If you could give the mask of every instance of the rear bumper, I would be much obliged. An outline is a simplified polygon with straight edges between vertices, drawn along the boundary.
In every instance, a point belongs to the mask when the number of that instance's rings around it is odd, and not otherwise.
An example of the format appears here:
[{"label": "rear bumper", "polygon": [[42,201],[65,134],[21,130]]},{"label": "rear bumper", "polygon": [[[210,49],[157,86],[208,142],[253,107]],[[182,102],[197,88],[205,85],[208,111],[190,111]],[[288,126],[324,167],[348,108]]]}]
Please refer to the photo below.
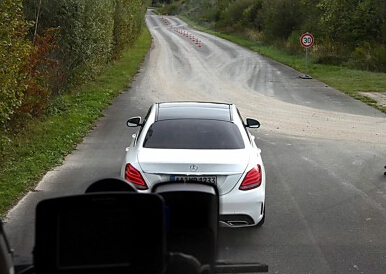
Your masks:
[{"label": "rear bumper", "polygon": [[247,191],[242,191],[235,189],[225,195],[220,196],[220,225],[224,227],[234,227],[253,226],[259,223],[262,219],[264,215],[265,197],[265,192],[264,185],[259,187],[259,188]]},{"label": "rear bumper", "polygon": [[[264,180],[260,187],[251,190],[243,191],[240,190],[236,187],[232,190],[226,194],[219,197],[220,205],[220,214],[219,218],[220,222],[220,226],[225,227],[238,227],[253,226],[258,224],[262,220],[264,216],[265,198],[265,182]],[[143,193],[150,192],[152,185],[148,184],[149,190],[139,192]],[[153,181],[168,181],[163,178],[156,177],[158,180]]]}]

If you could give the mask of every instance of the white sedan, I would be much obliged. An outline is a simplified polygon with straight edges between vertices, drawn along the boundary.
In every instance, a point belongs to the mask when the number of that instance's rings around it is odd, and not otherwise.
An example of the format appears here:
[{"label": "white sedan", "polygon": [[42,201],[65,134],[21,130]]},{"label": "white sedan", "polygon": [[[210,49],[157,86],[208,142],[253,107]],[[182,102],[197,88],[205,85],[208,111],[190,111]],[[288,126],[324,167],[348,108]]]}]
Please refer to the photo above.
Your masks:
[{"label": "white sedan", "polygon": [[245,122],[234,104],[199,102],[166,102],[168,103],[154,103],[143,120],[138,116],[129,119],[127,123],[128,127],[139,127],[138,133],[133,134],[130,146],[126,150],[127,152],[121,170],[121,176],[134,185],[141,192],[149,192],[154,184],[167,181],[195,181],[211,183],[216,185],[219,191],[220,199],[220,225],[232,227],[263,225],[265,218],[265,188],[266,184],[265,171],[261,155],[261,151],[255,144],[255,137],[249,132],[247,128],[258,128],[261,124],[256,120],[247,118]]}]

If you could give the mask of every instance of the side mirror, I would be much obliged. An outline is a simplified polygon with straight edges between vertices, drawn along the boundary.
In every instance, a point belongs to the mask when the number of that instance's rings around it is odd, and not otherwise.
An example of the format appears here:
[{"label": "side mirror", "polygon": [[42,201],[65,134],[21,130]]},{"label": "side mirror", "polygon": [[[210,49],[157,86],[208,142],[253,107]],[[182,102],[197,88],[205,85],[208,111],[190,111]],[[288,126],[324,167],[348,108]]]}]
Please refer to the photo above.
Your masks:
[{"label": "side mirror", "polygon": [[260,125],[259,121],[255,120],[256,119],[247,118],[246,121],[247,125],[246,123],[246,127],[253,128],[259,128],[260,126]]},{"label": "side mirror", "polygon": [[128,119],[127,124],[128,127],[135,127],[143,125],[141,123],[141,117],[137,116],[135,117],[131,117],[133,118]]}]

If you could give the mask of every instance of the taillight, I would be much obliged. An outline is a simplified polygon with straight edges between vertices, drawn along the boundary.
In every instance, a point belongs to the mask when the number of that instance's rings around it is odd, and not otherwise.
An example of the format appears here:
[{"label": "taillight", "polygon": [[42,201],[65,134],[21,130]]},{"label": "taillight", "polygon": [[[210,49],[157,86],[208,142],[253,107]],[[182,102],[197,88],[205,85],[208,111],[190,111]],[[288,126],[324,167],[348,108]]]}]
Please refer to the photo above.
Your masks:
[{"label": "taillight", "polygon": [[128,164],[126,165],[125,174],[125,179],[130,182],[134,184],[136,188],[140,190],[144,190],[148,189],[148,187],[145,182],[140,172],[136,169],[130,164]]},{"label": "taillight", "polygon": [[241,190],[248,190],[256,188],[260,186],[261,184],[262,178],[261,167],[262,166],[258,165],[257,166],[251,169],[246,175],[244,179],[239,188]]}]

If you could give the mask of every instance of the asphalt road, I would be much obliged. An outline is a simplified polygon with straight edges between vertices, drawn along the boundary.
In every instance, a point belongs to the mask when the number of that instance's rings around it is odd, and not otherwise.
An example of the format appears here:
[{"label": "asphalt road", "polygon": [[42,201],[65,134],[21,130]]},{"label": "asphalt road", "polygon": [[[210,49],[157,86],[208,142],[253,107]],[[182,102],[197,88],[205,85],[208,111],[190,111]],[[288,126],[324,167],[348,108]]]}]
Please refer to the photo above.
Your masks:
[{"label": "asphalt road", "polygon": [[149,14],[146,20],[153,37],[153,46],[138,76],[130,88],[116,99],[90,133],[62,165],[47,173],[35,190],[30,192],[7,216],[6,231],[15,250],[15,260],[18,265],[32,262],[34,226],[34,207],[39,200],[50,197],[84,192],[90,182],[103,177],[118,176],[126,148],[134,131],[124,126],[128,117],[139,115],[144,116],[151,103],[160,101],[179,100],[219,101],[236,103],[243,116],[257,118],[263,126],[259,129],[253,130],[262,153],[267,173],[267,199],[266,222],[262,228],[220,229],[219,259],[237,262],[261,262],[269,265],[270,273],[381,273],[386,266],[386,179],[383,175],[383,167],[386,163],[386,116],[314,79],[299,79],[299,72],[226,41],[192,29],[175,17],[161,17]]}]

